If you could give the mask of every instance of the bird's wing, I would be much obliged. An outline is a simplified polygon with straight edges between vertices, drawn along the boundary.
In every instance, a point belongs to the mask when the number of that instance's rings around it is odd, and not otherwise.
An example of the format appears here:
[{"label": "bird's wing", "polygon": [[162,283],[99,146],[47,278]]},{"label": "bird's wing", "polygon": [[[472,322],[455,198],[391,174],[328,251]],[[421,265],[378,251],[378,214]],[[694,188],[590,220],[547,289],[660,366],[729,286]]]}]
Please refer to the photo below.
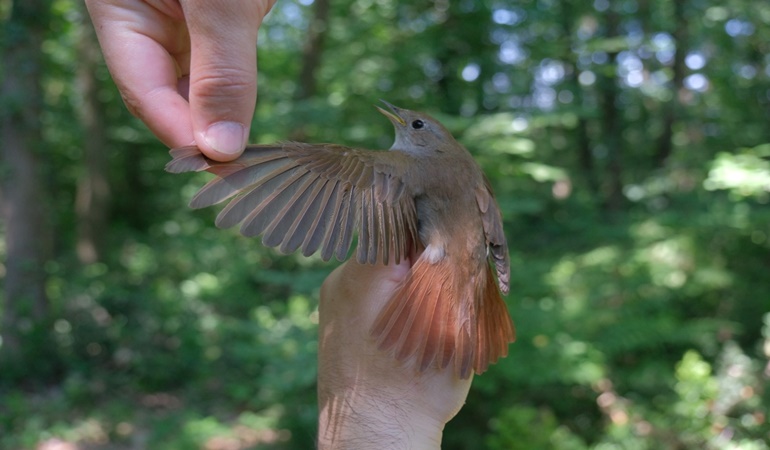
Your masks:
[{"label": "bird's wing", "polygon": [[500,291],[506,296],[509,291],[510,269],[510,259],[505,235],[503,229],[503,224],[500,210],[493,194],[492,188],[485,175],[483,186],[477,186],[476,191],[476,197],[478,206],[481,214],[490,262],[494,264],[496,271]]},{"label": "bird's wing", "polygon": [[218,216],[216,222],[218,227],[229,227],[241,222],[240,232],[246,236],[263,235],[262,242],[285,253],[290,253],[300,248],[306,257],[320,250],[323,261],[335,256],[340,260],[346,259],[352,243],[354,231],[358,231],[357,260],[361,263],[375,263],[378,259],[387,264],[392,256],[396,263],[407,256],[417,242],[417,221],[415,204],[404,177],[409,161],[394,153],[363,150],[328,144],[280,143],[282,144],[248,146],[242,156],[232,162],[219,162],[208,159],[195,147],[185,147],[171,150],[172,161],[167,164],[166,170],[175,173],[205,170],[217,175],[196,194],[189,206],[202,208],[233,198]]}]

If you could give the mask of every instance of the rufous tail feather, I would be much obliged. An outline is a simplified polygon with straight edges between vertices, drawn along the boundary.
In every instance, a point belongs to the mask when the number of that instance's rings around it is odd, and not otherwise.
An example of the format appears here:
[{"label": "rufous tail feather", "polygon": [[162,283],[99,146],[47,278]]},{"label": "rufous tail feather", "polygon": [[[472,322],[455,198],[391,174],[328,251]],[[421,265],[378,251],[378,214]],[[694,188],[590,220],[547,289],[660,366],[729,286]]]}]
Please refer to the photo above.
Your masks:
[{"label": "rufous tail feather", "polygon": [[487,370],[488,366],[497,362],[499,358],[507,356],[509,344],[515,341],[516,336],[514,324],[511,319],[506,305],[500,294],[491,266],[487,266],[483,277],[484,287],[476,308],[478,320],[476,347],[474,363],[474,372],[480,374]]},{"label": "rufous tail feather", "polygon": [[452,363],[458,375],[466,380],[473,372],[482,373],[488,366],[507,354],[509,343],[515,339],[512,323],[505,304],[500,295],[491,267],[486,266],[476,279],[469,281],[464,287],[460,281],[464,278],[455,272],[455,266],[448,258],[433,264],[420,256],[405,279],[379,314],[372,328],[372,334],[381,350],[390,351],[401,362],[409,361],[420,372],[430,368],[444,369]]}]

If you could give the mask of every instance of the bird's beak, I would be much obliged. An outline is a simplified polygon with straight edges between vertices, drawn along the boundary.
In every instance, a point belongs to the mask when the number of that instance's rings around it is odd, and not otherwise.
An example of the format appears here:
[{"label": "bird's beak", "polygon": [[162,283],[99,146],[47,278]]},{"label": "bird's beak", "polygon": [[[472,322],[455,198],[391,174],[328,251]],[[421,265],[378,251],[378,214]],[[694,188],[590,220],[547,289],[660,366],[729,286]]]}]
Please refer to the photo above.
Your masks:
[{"label": "bird's beak", "polygon": [[388,107],[391,111],[388,111],[380,107],[375,105],[376,108],[392,122],[395,124],[398,124],[404,127],[406,123],[404,119],[399,116],[399,108],[398,108],[384,100],[380,99],[380,101]]}]

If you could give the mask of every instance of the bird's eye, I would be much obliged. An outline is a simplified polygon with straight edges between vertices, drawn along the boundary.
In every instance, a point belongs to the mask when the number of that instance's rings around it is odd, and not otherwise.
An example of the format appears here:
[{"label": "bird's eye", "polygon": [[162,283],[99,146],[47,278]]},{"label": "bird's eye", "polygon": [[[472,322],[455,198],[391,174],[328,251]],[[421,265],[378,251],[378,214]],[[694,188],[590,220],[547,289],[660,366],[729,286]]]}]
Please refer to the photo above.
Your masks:
[{"label": "bird's eye", "polygon": [[423,121],[418,119],[419,120],[414,120],[411,125],[413,129],[419,129],[423,128],[425,124],[424,123]]}]

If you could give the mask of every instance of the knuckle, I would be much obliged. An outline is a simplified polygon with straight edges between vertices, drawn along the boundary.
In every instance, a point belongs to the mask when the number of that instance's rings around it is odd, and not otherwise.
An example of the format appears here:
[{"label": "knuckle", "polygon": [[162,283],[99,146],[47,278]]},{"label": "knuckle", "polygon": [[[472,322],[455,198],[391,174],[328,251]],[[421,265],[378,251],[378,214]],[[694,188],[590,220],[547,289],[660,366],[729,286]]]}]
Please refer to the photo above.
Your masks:
[{"label": "knuckle", "polygon": [[217,68],[213,70],[202,70],[191,79],[191,91],[194,91],[196,95],[202,98],[239,98],[256,91],[256,74],[252,71],[234,68]]},{"label": "knuckle", "polygon": [[144,120],[143,105],[141,98],[130,90],[123,88],[119,88],[118,90],[124,104],[131,115],[140,119],[140,120]]}]

